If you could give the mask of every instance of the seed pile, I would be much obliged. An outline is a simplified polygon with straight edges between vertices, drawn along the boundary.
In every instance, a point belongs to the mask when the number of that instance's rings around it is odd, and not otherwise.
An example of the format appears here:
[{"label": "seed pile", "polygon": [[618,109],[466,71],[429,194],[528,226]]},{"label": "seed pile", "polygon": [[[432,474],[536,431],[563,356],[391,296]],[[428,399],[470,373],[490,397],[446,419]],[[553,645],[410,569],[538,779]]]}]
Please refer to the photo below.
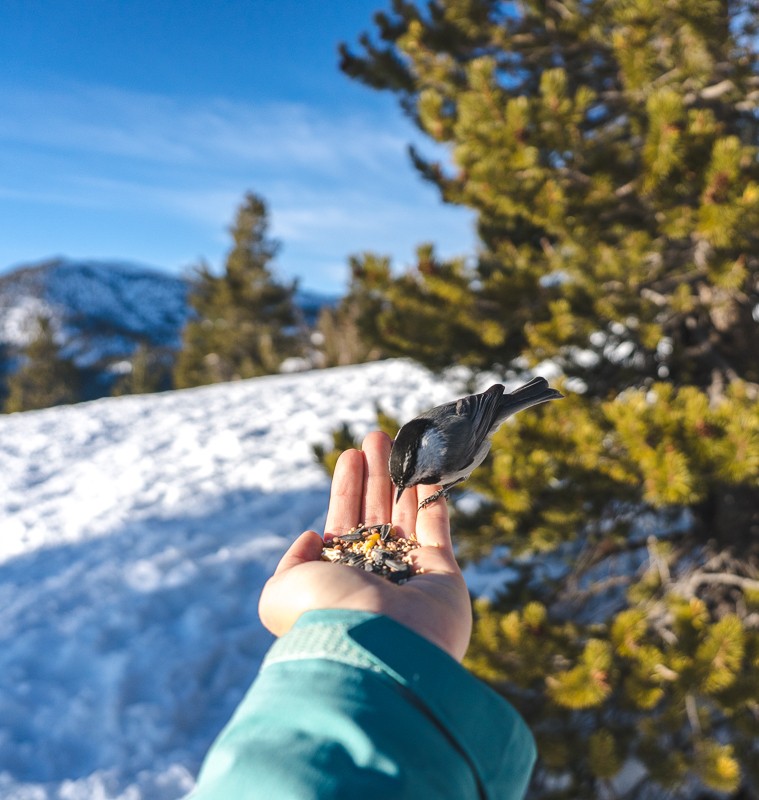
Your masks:
[{"label": "seed pile", "polygon": [[378,575],[398,584],[403,584],[416,573],[411,564],[409,555],[410,551],[420,546],[416,539],[400,537],[390,523],[368,526],[361,524],[342,536],[332,538],[322,550],[322,560],[358,568]]}]

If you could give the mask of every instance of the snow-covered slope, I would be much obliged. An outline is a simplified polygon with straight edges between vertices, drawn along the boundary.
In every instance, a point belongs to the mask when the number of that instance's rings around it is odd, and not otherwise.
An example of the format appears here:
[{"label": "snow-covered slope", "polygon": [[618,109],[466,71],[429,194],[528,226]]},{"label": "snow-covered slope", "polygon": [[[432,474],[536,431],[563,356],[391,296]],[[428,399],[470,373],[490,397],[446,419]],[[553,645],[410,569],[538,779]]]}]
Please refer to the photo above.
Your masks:
[{"label": "snow-covered slope", "polygon": [[456,395],[456,391],[407,361],[388,362],[269,378],[163,394],[119,398],[0,417],[0,797],[4,800],[174,800],[190,787],[201,758],[247,688],[270,641],[255,615],[260,588],[291,539],[309,526],[320,531],[328,496],[328,481],[311,457],[312,442],[330,443],[329,432],[346,420],[361,434],[374,426],[376,402],[401,420]]}]

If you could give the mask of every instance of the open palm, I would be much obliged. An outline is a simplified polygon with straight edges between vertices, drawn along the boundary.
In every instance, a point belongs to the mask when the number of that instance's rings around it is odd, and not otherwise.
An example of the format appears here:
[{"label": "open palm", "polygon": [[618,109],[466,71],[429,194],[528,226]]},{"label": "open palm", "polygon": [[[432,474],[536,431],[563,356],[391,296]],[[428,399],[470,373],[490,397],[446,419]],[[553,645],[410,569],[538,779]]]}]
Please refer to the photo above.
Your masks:
[{"label": "open palm", "polygon": [[281,560],[274,574],[265,585],[259,605],[259,614],[265,626],[278,637],[285,634],[304,611],[330,608],[360,610],[384,614],[405,625],[440,647],[458,660],[464,657],[471,634],[472,616],[468,591],[453,551],[447,505],[441,500],[419,511],[418,503],[440,487],[420,486],[407,490],[397,504],[393,504],[393,487],[387,470],[391,441],[383,432],[372,432],[364,440],[361,450],[347,450],[340,456],[335,470],[325,528],[325,540],[345,533],[360,523],[374,525],[391,521],[402,536],[415,536],[421,546],[410,552],[413,568],[420,573],[404,584],[398,585],[376,575],[357,569],[325,562],[320,558],[324,540],[315,531],[305,531],[293,544]]}]

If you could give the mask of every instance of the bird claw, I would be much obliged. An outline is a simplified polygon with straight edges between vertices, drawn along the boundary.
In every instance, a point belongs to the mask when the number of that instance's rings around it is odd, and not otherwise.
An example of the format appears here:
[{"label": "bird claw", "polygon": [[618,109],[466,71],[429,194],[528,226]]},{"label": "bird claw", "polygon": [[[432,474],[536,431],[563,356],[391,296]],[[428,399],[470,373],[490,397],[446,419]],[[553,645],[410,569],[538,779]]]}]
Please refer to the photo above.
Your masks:
[{"label": "bird claw", "polygon": [[438,500],[441,496],[447,501],[449,494],[446,489],[440,489],[435,492],[419,503],[418,510],[422,510],[433,503]]}]

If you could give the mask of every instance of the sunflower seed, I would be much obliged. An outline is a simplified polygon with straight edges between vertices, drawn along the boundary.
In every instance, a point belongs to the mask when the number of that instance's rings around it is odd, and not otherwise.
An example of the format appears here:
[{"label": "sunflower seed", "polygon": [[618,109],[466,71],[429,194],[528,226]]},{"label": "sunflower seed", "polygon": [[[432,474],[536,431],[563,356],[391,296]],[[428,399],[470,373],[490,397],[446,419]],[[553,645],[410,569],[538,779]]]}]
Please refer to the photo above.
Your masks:
[{"label": "sunflower seed", "polygon": [[343,542],[350,542],[362,540],[364,537],[364,529],[359,529],[361,530],[352,531],[348,533],[334,538],[336,538]]},{"label": "sunflower seed", "polygon": [[322,559],[367,571],[398,584],[406,583],[415,573],[415,569],[410,563],[409,552],[420,545],[415,539],[399,536],[391,523],[368,525],[362,523],[341,536],[334,536],[323,549]]}]

